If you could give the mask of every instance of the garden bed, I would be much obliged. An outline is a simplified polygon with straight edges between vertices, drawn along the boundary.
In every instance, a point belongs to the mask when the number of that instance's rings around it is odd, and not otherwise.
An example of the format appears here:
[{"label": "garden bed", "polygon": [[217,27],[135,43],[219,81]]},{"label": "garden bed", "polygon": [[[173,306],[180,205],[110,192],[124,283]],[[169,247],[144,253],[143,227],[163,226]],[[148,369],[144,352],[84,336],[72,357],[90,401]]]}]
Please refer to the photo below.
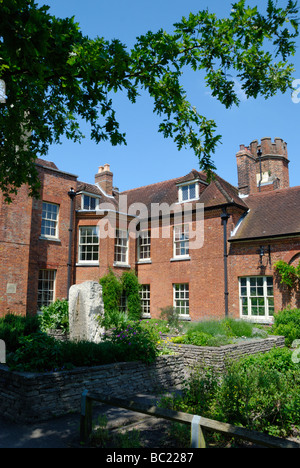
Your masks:
[{"label": "garden bed", "polygon": [[241,339],[236,342],[237,343],[214,347],[210,346],[199,346],[187,344],[181,344],[173,343],[170,338],[166,338],[164,341],[170,349],[182,356],[183,356],[186,367],[192,368],[196,366],[204,368],[211,368],[218,372],[223,372],[230,361],[235,361],[242,357],[254,354],[269,352],[270,350],[275,347],[285,348],[285,338],[282,336],[269,336],[269,337],[261,339],[257,338]]}]

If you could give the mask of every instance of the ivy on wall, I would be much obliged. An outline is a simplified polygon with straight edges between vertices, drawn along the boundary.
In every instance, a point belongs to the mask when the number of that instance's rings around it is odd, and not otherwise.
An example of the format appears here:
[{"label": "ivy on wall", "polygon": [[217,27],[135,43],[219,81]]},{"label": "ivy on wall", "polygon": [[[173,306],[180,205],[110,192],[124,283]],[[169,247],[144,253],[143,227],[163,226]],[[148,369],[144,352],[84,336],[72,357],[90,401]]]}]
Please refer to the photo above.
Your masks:
[{"label": "ivy on wall", "polygon": [[110,269],[109,273],[100,279],[100,283],[102,287],[104,307],[105,313],[109,315],[114,313],[119,310],[121,302],[122,295],[125,295],[127,300],[127,315],[130,320],[138,320],[141,315],[140,285],[137,277],[134,271],[125,271],[120,278],[116,276],[112,270]]},{"label": "ivy on wall", "polygon": [[280,278],[280,280],[281,284],[285,284],[287,286],[292,289],[296,288],[299,284],[300,276],[300,260],[297,266],[293,266],[282,260],[280,260],[274,264],[274,268]]}]

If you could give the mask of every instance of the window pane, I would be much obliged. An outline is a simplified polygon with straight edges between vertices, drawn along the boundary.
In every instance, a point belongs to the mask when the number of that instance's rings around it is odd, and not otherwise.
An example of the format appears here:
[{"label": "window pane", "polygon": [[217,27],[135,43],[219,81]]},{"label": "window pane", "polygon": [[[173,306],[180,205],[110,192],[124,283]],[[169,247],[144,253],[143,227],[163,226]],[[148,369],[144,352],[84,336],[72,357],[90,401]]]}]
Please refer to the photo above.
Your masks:
[{"label": "window pane", "polygon": [[187,284],[175,284],[174,286],[173,284],[174,290],[174,302],[173,307],[177,310],[179,314],[184,315],[189,315],[189,285]]},{"label": "window pane", "polygon": [[195,184],[191,184],[189,187],[190,191],[189,196],[190,199],[194,199],[196,196],[196,189]]},{"label": "window pane", "polygon": [[[266,317],[274,315],[273,277],[260,277],[240,278],[240,304],[241,310],[240,312],[242,316],[249,315],[255,317]],[[246,286],[248,281],[249,287]],[[248,306],[248,305],[250,305],[250,311]]]},{"label": "window pane", "polygon": [[90,227],[79,227],[79,261],[85,262],[86,261],[99,261],[99,240],[98,231],[96,226],[92,226]]},{"label": "window pane", "polygon": [[54,300],[55,284],[56,270],[39,270],[38,289],[38,311],[41,307],[50,305]]},{"label": "window pane", "polygon": [[43,201],[42,216],[41,235],[45,236],[56,237],[57,237],[57,233],[58,215],[59,209],[58,205],[51,204]]}]

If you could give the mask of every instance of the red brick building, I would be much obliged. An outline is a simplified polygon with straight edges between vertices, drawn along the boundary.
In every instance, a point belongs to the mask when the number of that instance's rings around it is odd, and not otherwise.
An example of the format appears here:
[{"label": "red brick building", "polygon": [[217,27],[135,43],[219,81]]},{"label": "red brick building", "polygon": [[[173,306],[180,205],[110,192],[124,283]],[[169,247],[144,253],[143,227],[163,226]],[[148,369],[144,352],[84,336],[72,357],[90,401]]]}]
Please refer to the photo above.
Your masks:
[{"label": "red brick building", "polygon": [[35,314],[42,305],[67,296],[69,285],[89,280],[98,280],[111,269],[118,275],[129,269],[135,269],[142,287],[141,295],[144,316],[159,317],[162,307],[176,306],[183,320],[198,320],[228,316],[270,323],[274,312],[289,304],[298,305],[298,297],[290,294],[279,285],[272,266],[279,258],[291,263],[300,262],[300,220],[297,210],[300,200],[300,187],[289,187],[288,158],[286,144],[280,139],[263,138],[260,143],[254,141],[246,148],[243,144],[236,156],[238,172],[238,189],[216,175],[212,181],[208,181],[205,174],[194,169],[185,176],[120,193],[113,186],[113,175],[108,165],[101,166],[95,177],[95,185],[77,181],[77,176],[60,171],[53,163],[37,160],[41,181],[41,196],[39,200],[29,198],[27,188],[23,187],[11,205],[5,205],[0,197],[0,316],[8,312]]}]

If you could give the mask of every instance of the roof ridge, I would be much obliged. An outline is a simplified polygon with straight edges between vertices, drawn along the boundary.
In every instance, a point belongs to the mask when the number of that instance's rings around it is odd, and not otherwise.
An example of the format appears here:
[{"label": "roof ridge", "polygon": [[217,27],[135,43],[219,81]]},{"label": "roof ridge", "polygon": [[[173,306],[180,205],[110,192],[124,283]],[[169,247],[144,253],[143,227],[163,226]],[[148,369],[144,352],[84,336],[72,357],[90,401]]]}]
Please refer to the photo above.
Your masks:
[{"label": "roof ridge", "polygon": [[170,179],[165,180],[158,182],[153,183],[131,189],[125,190],[119,193],[122,193],[129,192],[133,191],[146,188],[151,187],[155,185],[161,184],[174,181],[177,180],[179,180],[185,177],[194,171],[198,173],[198,174],[202,174],[203,170],[202,173],[200,170],[200,172],[195,169],[193,169],[186,174],[186,175]]}]

